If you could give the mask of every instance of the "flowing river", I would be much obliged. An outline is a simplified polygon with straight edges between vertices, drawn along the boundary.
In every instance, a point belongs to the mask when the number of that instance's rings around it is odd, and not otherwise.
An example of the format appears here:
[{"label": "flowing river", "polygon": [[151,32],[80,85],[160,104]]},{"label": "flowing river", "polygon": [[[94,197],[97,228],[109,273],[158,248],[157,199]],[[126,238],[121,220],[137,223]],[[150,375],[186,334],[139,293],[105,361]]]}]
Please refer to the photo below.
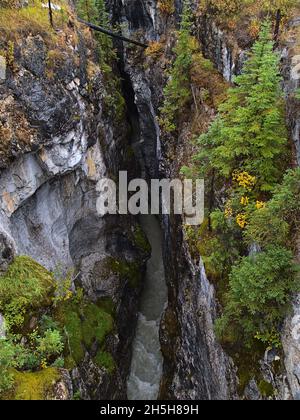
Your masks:
[{"label": "flowing river", "polygon": [[140,220],[141,225],[152,247],[152,254],[147,264],[147,268],[144,288],[141,301],[135,340],[133,344],[133,353],[131,366],[131,370],[127,385],[127,394],[129,400],[156,400],[158,396],[160,381],[162,374],[162,357],[160,349],[159,332],[159,328],[161,317],[167,301],[167,289],[165,281],[164,269],[162,253],[162,233],[158,222],[155,216],[142,216]]}]

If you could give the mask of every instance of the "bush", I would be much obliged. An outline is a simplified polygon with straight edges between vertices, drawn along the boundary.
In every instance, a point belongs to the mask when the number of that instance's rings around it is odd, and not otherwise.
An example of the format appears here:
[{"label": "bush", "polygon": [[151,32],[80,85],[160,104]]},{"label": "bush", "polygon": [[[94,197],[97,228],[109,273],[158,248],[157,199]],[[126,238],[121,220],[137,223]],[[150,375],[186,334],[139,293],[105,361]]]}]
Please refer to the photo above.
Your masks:
[{"label": "bush", "polygon": [[61,333],[57,330],[47,329],[43,336],[36,338],[36,350],[40,355],[42,359],[46,359],[51,357],[56,356],[61,354],[64,348],[63,340]]},{"label": "bush", "polygon": [[274,194],[271,200],[267,202],[265,207],[256,210],[249,216],[249,222],[245,232],[245,239],[250,244],[254,242],[263,248],[269,245],[274,244],[289,245],[290,242],[293,242],[293,234],[298,230],[300,222],[300,208],[299,204],[300,200],[300,168],[287,171],[282,184],[278,185],[274,190]]},{"label": "bush", "polygon": [[275,214],[268,204],[266,208],[258,209],[250,216],[249,223],[246,228],[245,233],[245,238],[249,245],[255,243],[263,249],[267,246],[271,244],[280,244],[284,246],[287,241],[290,228],[288,224]]},{"label": "bush", "polygon": [[0,394],[8,390],[13,386],[14,376],[11,369],[18,368],[22,368],[25,362],[26,355],[24,349],[21,345],[17,345],[11,340],[4,339],[0,339]]},{"label": "bush", "polygon": [[[280,325],[286,315],[291,299],[292,293],[300,290],[298,282],[299,278],[295,274],[299,268],[293,262],[293,256],[291,252],[284,248],[279,246],[270,246],[263,252],[259,254],[242,258],[240,262],[234,266],[231,273],[229,282],[230,290],[227,295],[227,301],[222,318],[217,321],[216,327],[219,337],[225,341],[234,341],[242,338],[247,346],[251,346],[255,338],[264,341],[269,341],[270,337],[274,337],[274,331],[277,332]],[[278,338],[276,335],[270,344],[278,343]]]},{"label": "bush", "polygon": [[30,308],[35,309],[41,306],[52,304],[49,297],[54,289],[54,283],[52,275],[43,267],[29,257],[25,256],[18,256],[11,264],[5,274],[0,277],[0,311],[4,314],[8,328],[15,326],[22,326],[25,314]]},{"label": "bush", "polygon": [[159,0],[157,5],[159,10],[160,10],[162,14],[166,15],[170,15],[175,12],[175,9],[174,0]]}]

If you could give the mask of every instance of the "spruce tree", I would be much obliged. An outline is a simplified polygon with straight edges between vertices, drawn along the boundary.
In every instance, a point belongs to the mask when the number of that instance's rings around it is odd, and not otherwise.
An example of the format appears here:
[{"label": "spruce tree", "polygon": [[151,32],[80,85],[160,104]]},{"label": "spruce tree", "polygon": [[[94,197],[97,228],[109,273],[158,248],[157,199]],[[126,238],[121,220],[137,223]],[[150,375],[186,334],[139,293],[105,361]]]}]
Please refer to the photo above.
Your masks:
[{"label": "spruce tree", "polygon": [[270,33],[270,27],[269,23],[263,23],[258,41],[254,45],[244,66],[243,74],[235,78],[235,86],[229,90],[228,99],[219,107],[219,116],[212,125],[208,133],[200,137],[200,143],[208,152],[200,154],[200,158],[208,158],[209,164],[218,170],[221,175],[229,178],[234,171],[246,171],[257,177],[257,185],[261,191],[269,191],[279,180],[287,149],[287,139],[282,92],[280,86],[281,78],[279,72],[279,55],[273,50],[274,46]]}]

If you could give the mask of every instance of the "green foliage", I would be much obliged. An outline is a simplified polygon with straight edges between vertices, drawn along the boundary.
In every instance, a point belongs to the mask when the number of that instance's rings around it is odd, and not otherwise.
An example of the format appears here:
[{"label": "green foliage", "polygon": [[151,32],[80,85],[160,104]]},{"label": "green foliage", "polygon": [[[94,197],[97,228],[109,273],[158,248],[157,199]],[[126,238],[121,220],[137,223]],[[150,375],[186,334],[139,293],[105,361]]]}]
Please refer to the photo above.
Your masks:
[{"label": "green foliage", "polygon": [[[254,242],[264,249],[267,245],[278,244],[284,245],[289,244],[291,238],[293,238],[293,234],[299,228],[300,212],[299,201],[300,203],[300,168],[294,170],[290,170],[285,174],[283,182],[274,189],[272,199],[268,201],[265,208],[257,209],[251,213],[248,226],[245,231],[245,239],[250,244]],[[291,242],[291,247],[294,247]]]},{"label": "green foliage", "polygon": [[[105,4],[104,0],[78,0],[76,6],[78,15],[84,20],[97,25],[107,28],[109,28],[109,18],[105,8]],[[113,50],[113,46],[112,39],[106,35],[98,32],[94,34],[98,44],[98,51],[99,55],[100,63],[104,65],[108,63],[111,59],[116,57]]]},{"label": "green foliage", "polygon": [[150,254],[151,252],[151,246],[145,234],[140,225],[139,225],[135,227],[134,234],[134,242],[137,247],[147,254]]},{"label": "green foliage", "polygon": [[[117,118],[121,118],[124,114],[124,110],[125,102],[121,92],[120,80],[115,74],[113,67],[117,58],[116,55],[111,37],[99,32],[93,33],[97,43],[97,50],[99,62],[105,81],[106,91],[104,99],[105,104],[109,112],[112,112]],[[78,14],[82,19],[105,28],[110,28],[109,18],[105,8],[105,4],[104,0],[79,0],[76,5]]]},{"label": "green foliage", "polygon": [[275,214],[273,212],[268,204],[268,207],[255,211],[250,217],[249,223],[245,231],[245,238],[249,244],[255,243],[262,248],[264,248],[270,244],[279,244],[284,245],[287,241],[289,230],[289,225],[281,219]]},{"label": "green foliage", "polygon": [[281,78],[279,74],[279,55],[273,51],[274,44],[270,36],[270,25],[265,23],[244,67],[243,73],[235,79],[236,87],[229,89],[228,99],[219,107],[219,117],[212,125],[208,133],[202,136],[199,141],[200,148],[205,151],[198,158],[204,158],[208,165],[218,170],[221,175],[228,179],[236,170],[246,171],[257,178],[256,188],[262,191],[270,191],[280,179],[287,151],[287,137],[282,96],[280,85]]},{"label": "green foliage", "polygon": [[[265,251],[254,256],[244,257],[239,263],[234,266],[230,275],[230,289],[227,296],[227,304],[222,318],[218,320],[216,326],[219,337],[226,341],[238,336],[243,337],[245,344],[251,346],[255,337],[263,341],[270,340],[270,337],[274,336],[273,332],[277,331],[287,312],[291,298],[292,293],[299,290],[299,282],[295,274],[296,268],[293,262],[293,256],[291,251],[279,246],[269,246]],[[275,341],[277,345],[277,335]],[[269,343],[273,346],[274,342]]]},{"label": "green foliage", "polygon": [[53,275],[29,257],[17,257],[9,267],[6,273],[0,277],[0,309],[6,324],[6,337],[0,340],[0,398],[11,399],[47,399],[50,394],[54,380],[59,377],[57,369],[64,367],[72,369],[83,360],[86,351],[90,351],[100,365],[110,372],[114,371],[114,362],[110,355],[105,352],[105,338],[113,329],[113,322],[114,304],[108,299],[99,301],[99,305],[84,300],[83,293],[80,288],[76,293],[71,291],[71,273],[55,287]]},{"label": "green foliage", "polygon": [[92,303],[83,302],[80,304],[75,304],[71,301],[60,306],[57,310],[57,319],[64,331],[66,338],[65,354],[66,358],[66,368],[72,368],[80,363],[84,359],[85,350],[89,350],[94,343],[101,347],[108,333],[112,331],[113,327],[113,317],[100,306]]},{"label": "green foliage", "polygon": [[63,309],[62,318],[60,319],[62,328],[63,328],[66,336],[66,348],[71,357],[75,363],[75,365],[80,363],[84,356],[84,350],[82,344],[81,324],[81,320],[77,311],[70,306],[71,305],[66,305]]},{"label": "green foliage", "polygon": [[64,348],[63,340],[60,331],[53,329],[47,329],[42,337],[37,337],[36,342],[37,347],[36,348],[37,352],[40,354],[42,358],[48,358],[52,356],[56,356],[61,354]]},{"label": "green foliage", "polygon": [[4,396],[8,399],[15,400],[42,400],[53,399],[54,395],[53,388],[55,384],[60,378],[59,371],[55,368],[49,368],[36,372],[14,372],[14,386],[12,390]]},{"label": "green foliage", "polygon": [[264,380],[262,380],[258,385],[259,390],[262,396],[268,398],[268,397],[272,397],[274,395],[274,391],[275,391],[271,383],[268,382]]},{"label": "green foliage", "polygon": [[193,61],[193,55],[198,49],[196,41],[191,35],[191,13],[189,5],[185,0],[182,18],[181,27],[178,33],[178,38],[177,43],[174,49],[175,59],[169,75],[169,80],[164,90],[164,103],[161,109],[161,124],[165,131],[170,132],[174,131],[176,128],[176,121],[178,117],[178,113],[185,107],[192,98],[191,85],[191,76],[190,72]]},{"label": "green foliage", "polygon": [[35,309],[41,306],[46,306],[50,304],[49,296],[52,292],[54,287],[54,283],[52,275],[46,269],[30,258],[26,256],[17,256],[4,275],[0,277],[0,310],[5,315],[6,323],[9,328],[13,326],[21,326],[24,321],[24,316],[27,311],[31,309]]},{"label": "green foliage", "polygon": [[89,304],[84,307],[83,312],[82,335],[83,341],[86,346],[90,347],[95,340],[100,344],[102,344],[107,334],[112,330],[113,326],[113,321],[111,316],[107,313],[100,309],[97,305],[93,304]]},{"label": "green foliage", "polygon": [[11,340],[4,339],[0,339],[0,394],[10,389],[13,385],[14,377],[12,371],[13,368],[22,368],[24,364],[24,351],[22,345],[17,345]]},{"label": "green foliage", "polygon": [[105,368],[109,373],[112,373],[114,371],[116,367],[115,362],[113,358],[110,353],[99,350],[96,355],[94,359],[94,362],[101,367]]},{"label": "green foliage", "polygon": [[107,269],[118,275],[128,281],[130,287],[135,288],[139,286],[141,278],[140,265],[136,262],[131,262],[123,260],[119,260],[111,257],[107,259],[106,266],[107,264]]}]

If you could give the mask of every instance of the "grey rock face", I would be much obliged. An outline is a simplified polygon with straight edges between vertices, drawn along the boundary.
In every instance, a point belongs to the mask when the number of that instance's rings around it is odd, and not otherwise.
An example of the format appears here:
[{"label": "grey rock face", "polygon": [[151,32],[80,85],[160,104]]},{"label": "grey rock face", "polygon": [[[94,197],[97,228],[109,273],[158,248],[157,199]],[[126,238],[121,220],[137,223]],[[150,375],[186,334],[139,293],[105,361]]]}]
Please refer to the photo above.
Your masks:
[{"label": "grey rock face", "polygon": [[[170,284],[176,291],[163,320],[161,334],[163,354],[165,358],[164,375],[161,390],[161,398],[191,400],[228,400],[237,398],[236,391],[236,374],[234,364],[225,353],[216,339],[214,332],[214,322],[216,314],[215,299],[213,286],[208,282],[203,265],[200,266],[200,270],[187,260],[189,254],[185,253],[185,260],[181,257],[180,268],[175,271],[168,267]],[[178,256],[175,251],[170,260]],[[174,331],[174,322],[177,329]]]},{"label": "grey rock face", "polygon": [[[279,46],[282,62],[281,70],[282,72],[287,112],[287,124],[289,128],[291,137],[295,144],[296,158],[298,165],[300,164],[300,111],[299,102],[295,98],[295,93],[300,84],[300,77],[298,72],[300,60],[299,55],[295,55],[295,50],[298,46],[294,31],[300,26],[299,17],[291,20],[285,39],[284,45]],[[204,52],[215,64],[219,70],[227,80],[231,80],[235,74],[238,74],[244,62],[246,49],[249,47],[249,43],[241,42],[241,40],[231,36],[218,29],[211,19],[202,18],[200,28],[199,35],[204,47]],[[298,399],[300,394],[300,384],[297,374],[300,361],[300,344],[297,330],[300,317],[300,297],[296,296],[293,303],[293,314],[286,319],[283,331],[282,340],[284,350],[286,374],[281,379],[277,379],[276,386],[279,397],[283,399]]]},{"label": "grey rock face", "polygon": [[[169,296],[169,303],[161,325],[161,342],[164,359],[164,371],[161,386],[160,397],[170,399],[230,399],[236,397],[236,378],[234,366],[217,342],[214,332],[213,325],[215,314],[215,300],[213,288],[206,278],[203,266],[195,267],[191,261],[183,240],[180,219],[169,220],[166,216],[162,224],[164,235],[164,258]],[[146,70],[138,65],[128,50],[123,51],[124,71],[128,78],[127,89],[133,90],[132,96],[138,122],[137,139],[142,141],[138,147],[145,159],[145,176],[156,177],[167,177],[178,176],[169,170],[171,164],[161,150],[159,131],[155,120],[161,100],[164,78],[154,69]],[[152,2],[147,2],[139,12],[145,14],[135,21],[134,2],[125,1],[122,8],[121,1],[115,9],[112,4],[112,16],[118,16],[122,23],[126,23],[132,37],[137,29],[140,37],[144,35],[147,39],[156,39],[163,31],[167,31],[175,22],[171,18],[167,23]],[[178,11],[182,2],[178,2]],[[165,172],[162,168],[168,168]]]},{"label": "grey rock face", "polygon": [[261,395],[258,388],[256,381],[252,379],[246,387],[244,393],[246,400],[259,400],[261,399]]},{"label": "grey rock face", "polygon": [[15,255],[15,245],[12,239],[8,234],[3,231],[0,230],[0,273],[2,273],[6,271],[8,267],[8,266],[12,261]]},{"label": "grey rock face", "polygon": [[6,61],[5,57],[1,56],[0,57],[0,83],[4,82],[6,79]]},{"label": "grey rock face", "polygon": [[4,318],[0,313],[0,339],[2,339],[6,337],[6,333],[5,322]]},{"label": "grey rock face", "polygon": [[288,381],[292,395],[294,399],[299,400],[300,396],[300,296],[296,296],[294,300],[293,305],[293,312],[286,320],[283,333],[282,340],[285,357],[285,363]]},{"label": "grey rock face", "polygon": [[59,369],[60,375],[60,380],[54,385],[54,389],[53,391],[55,400],[71,400],[73,397],[73,386],[72,381],[70,375],[68,371],[64,369]]},{"label": "grey rock face", "polygon": [[[30,256],[50,270],[63,274],[73,268],[77,274],[76,281],[84,290],[87,297],[93,302],[102,297],[111,299],[116,309],[114,333],[107,337],[105,345],[117,364],[113,374],[92,362],[98,349],[92,347],[83,361],[71,374],[63,370],[61,380],[56,386],[55,399],[69,399],[78,389],[84,399],[118,399],[126,397],[126,379],[129,369],[131,349],[138,309],[138,299],[142,283],[132,287],[129,278],[112,272],[104,263],[109,259],[120,260],[136,264],[142,278],[147,257],[135,244],[132,230],[137,222],[130,216],[114,216],[100,217],[97,211],[97,182],[107,176],[117,179],[119,170],[135,171],[136,166],[126,154],[129,146],[127,135],[128,129],[126,121],[120,122],[103,109],[104,97],[108,94],[99,68],[87,84],[87,61],[93,59],[94,53],[85,42],[83,34],[78,34],[79,42],[76,48],[78,63],[67,40],[65,55],[50,78],[47,73],[49,49],[41,36],[27,37],[15,44],[15,72],[9,71],[6,80],[0,87],[0,128],[6,135],[5,148],[0,148],[0,271],[5,271],[16,254]],[[101,267],[106,267],[106,272],[101,271]]]}]

